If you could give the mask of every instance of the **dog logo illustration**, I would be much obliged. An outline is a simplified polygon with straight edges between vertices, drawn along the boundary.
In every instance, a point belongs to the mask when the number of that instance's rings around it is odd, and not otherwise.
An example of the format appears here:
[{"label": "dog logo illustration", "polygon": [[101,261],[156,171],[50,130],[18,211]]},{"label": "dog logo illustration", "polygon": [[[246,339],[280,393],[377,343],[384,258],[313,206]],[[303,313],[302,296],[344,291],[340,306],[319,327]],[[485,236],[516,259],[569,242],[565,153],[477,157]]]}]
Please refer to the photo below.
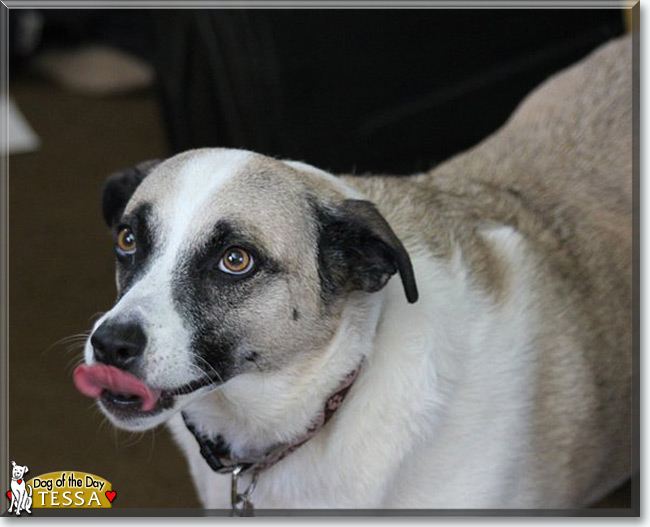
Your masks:
[{"label": "dog logo illustration", "polygon": [[15,510],[15,514],[19,516],[22,509],[31,515],[32,497],[32,489],[31,485],[27,485],[24,479],[24,475],[29,470],[27,466],[21,466],[12,461],[12,465],[11,490],[7,492],[7,495],[11,501],[8,511],[10,513]]}]

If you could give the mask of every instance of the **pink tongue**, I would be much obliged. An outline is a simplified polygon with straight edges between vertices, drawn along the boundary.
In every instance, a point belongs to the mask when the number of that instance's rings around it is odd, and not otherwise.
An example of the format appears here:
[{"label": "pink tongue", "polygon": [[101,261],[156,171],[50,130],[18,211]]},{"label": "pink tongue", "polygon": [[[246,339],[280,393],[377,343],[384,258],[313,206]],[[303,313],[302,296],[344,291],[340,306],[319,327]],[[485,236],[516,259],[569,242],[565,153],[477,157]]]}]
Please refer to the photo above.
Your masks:
[{"label": "pink tongue", "polygon": [[89,397],[96,398],[100,396],[104,390],[124,396],[138,396],[141,401],[141,411],[149,411],[153,409],[161,394],[160,390],[151,389],[138,378],[120,369],[101,363],[96,363],[91,366],[83,364],[74,369],[73,377],[75,385],[81,393]]}]

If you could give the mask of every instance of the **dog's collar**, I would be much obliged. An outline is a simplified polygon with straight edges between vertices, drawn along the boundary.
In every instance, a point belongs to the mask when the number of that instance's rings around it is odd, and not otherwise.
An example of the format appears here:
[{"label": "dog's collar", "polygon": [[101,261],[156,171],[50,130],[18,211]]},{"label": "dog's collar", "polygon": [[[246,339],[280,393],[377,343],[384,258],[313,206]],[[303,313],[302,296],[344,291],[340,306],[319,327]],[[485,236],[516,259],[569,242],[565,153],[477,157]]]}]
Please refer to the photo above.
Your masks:
[{"label": "dog's collar", "polygon": [[222,436],[218,434],[214,440],[200,433],[190,421],[186,413],[182,412],[183,419],[188,430],[193,434],[199,445],[201,455],[215,472],[238,474],[245,472],[251,474],[255,477],[261,472],[276,464],[316,435],[319,430],[329,421],[342,404],[352,385],[358,376],[361,364],[356,369],[348,373],[342,381],[335,392],[327,399],[323,408],[318,414],[304,434],[292,443],[282,443],[273,447],[260,457],[252,459],[233,457],[230,449]]}]

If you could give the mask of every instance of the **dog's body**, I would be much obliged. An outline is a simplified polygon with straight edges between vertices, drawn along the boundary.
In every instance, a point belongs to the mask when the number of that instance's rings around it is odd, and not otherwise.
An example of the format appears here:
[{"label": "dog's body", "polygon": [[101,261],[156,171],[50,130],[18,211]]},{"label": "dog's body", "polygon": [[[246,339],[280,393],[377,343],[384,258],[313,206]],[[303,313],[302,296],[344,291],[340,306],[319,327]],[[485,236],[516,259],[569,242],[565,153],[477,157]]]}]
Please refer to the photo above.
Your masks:
[{"label": "dog's body", "polygon": [[32,499],[32,490],[31,486],[27,485],[24,479],[24,474],[29,470],[27,466],[21,466],[12,461],[11,497],[10,506],[8,510],[9,514],[14,510],[16,515],[20,515],[22,510],[30,514],[31,514]]},{"label": "dog's body", "polygon": [[[359,376],[341,407],[324,429],[287,457],[261,474],[252,500],[258,508],[555,508],[587,506],[630,477],[632,308],[632,200],[631,49],[629,39],[611,43],[580,64],[552,79],[528,98],[500,131],[472,150],[425,174],[409,177],[336,178],[300,163],[285,163],[241,151],[199,150],[179,155],[150,170],[128,191],[109,185],[103,211],[110,225],[148,222],[147,233],[139,231],[138,253],[118,270],[119,303],[96,324],[95,332],[116,320],[139,320],[147,339],[128,368],[154,390],[157,410],[126,415],[104,400],[104,408],[118,426],[141,430],[167,420],[187,458],[202,502],[210,509],[230,506],[230,477],[211,471],[177,410],[181,408],[204,436],[221,436],[234,456],[246,456],[299,438],[345,375],[360,366]],[[245,281],[230,282],[193,253],[211,245],[204,231],[227,218],[239,234],[265,248],[254,257],[260,268]],[[86,363],[104,362],[104,343],[88,341]],[[197,370],[224,383],[197,388]],[[409,254],[419,291],[418,298],[402,248]],[[180,395],[172,389],[194,382],[192,394]],[[365,200],[373,202],[391,227],[380,221]],[[406,296],[398,279],[387,279],[399,270]],[[217,239],[234,239],[217,228]]]}]

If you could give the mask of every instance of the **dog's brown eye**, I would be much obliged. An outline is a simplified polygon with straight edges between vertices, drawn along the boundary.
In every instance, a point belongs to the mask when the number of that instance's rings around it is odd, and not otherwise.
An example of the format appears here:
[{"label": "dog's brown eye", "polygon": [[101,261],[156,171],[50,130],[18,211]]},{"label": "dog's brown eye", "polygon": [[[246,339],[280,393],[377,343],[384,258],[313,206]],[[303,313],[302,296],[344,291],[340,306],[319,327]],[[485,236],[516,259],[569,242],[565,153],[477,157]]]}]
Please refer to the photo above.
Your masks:
[{"label": "dog's brown eye", "polygon": [[128,227],[123,227],[119,232],[117,238],[117,247],[120,252],[124,254],[131,254],[135,253],[137,246],[135,236],[131,229]]},{"label": "dog's brown eye", "polygon": [[253,267],[254,261],[251,255],[244,249],[237,247],[231,247],[226,250],[219,263],[219,269],[226,273],[236,275],[242,275],[248,273]]}]

